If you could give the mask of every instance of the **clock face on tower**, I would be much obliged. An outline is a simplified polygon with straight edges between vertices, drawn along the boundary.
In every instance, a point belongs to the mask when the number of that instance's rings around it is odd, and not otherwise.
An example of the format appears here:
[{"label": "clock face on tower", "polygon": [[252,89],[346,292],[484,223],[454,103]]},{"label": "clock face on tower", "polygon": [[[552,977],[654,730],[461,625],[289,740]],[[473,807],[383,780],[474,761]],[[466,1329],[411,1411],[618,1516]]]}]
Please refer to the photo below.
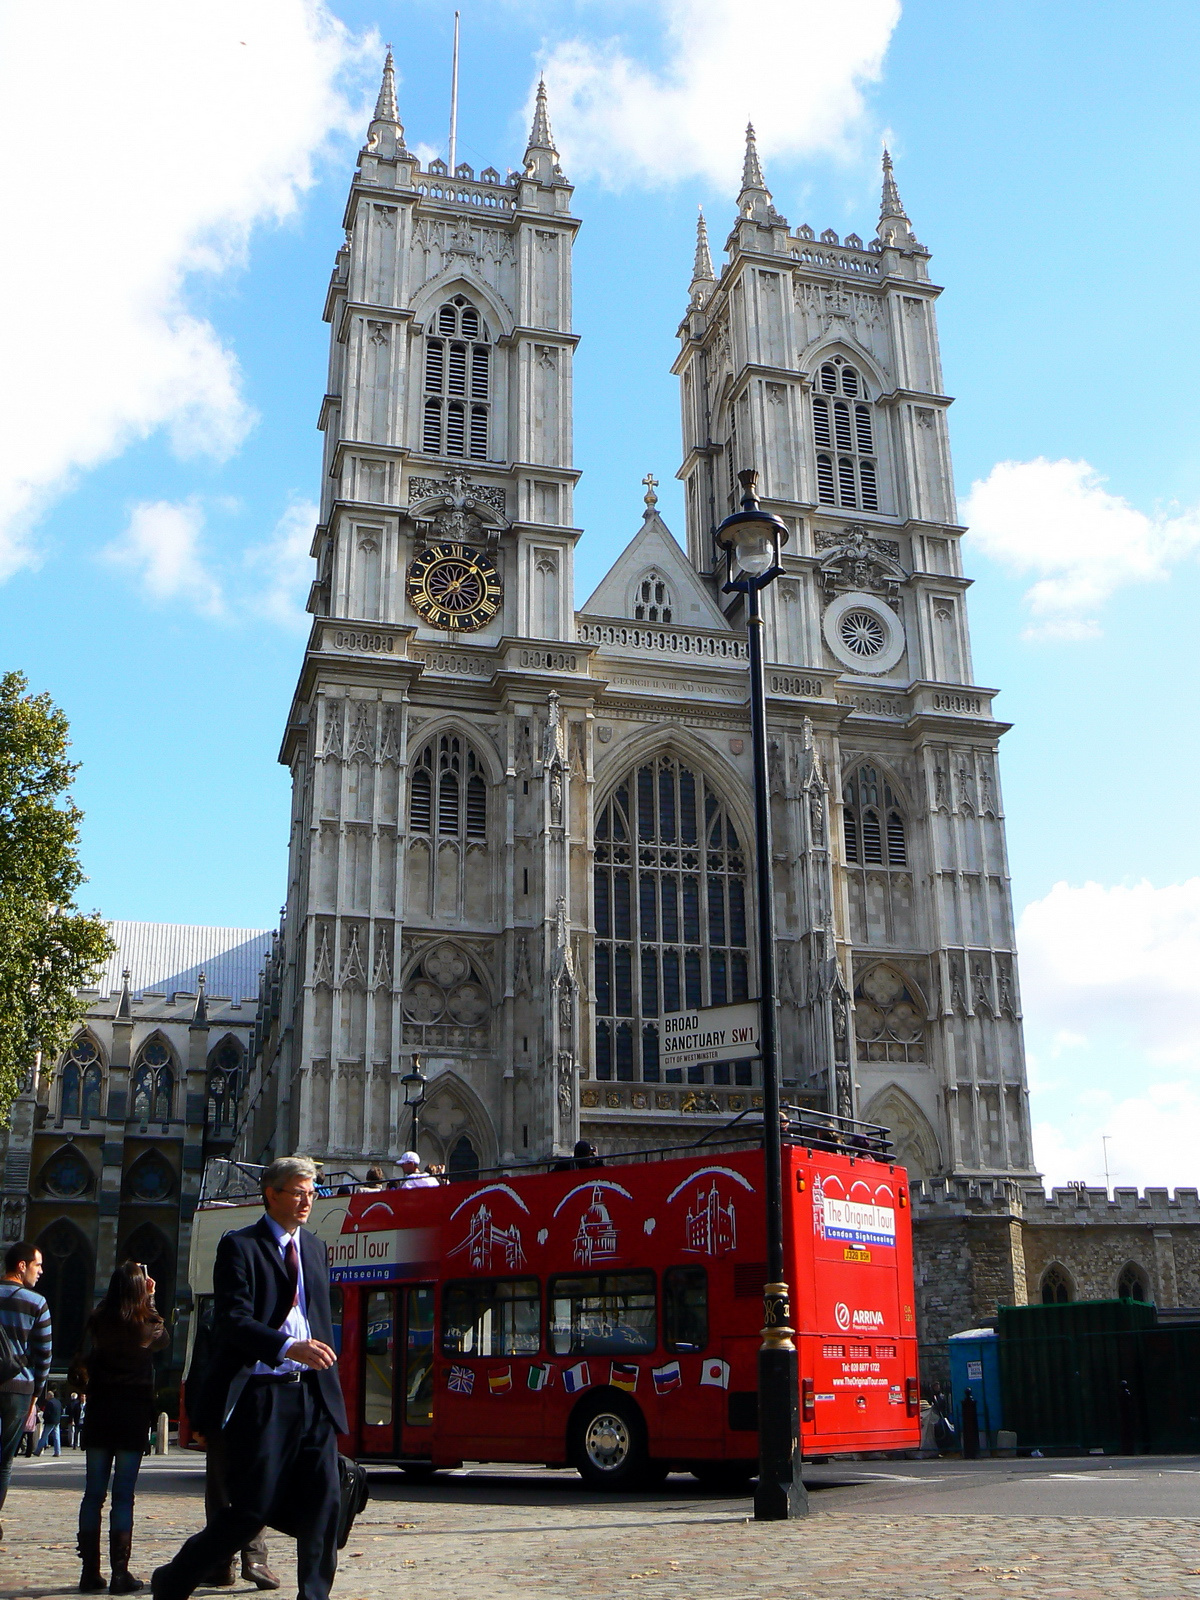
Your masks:
[{"label": "clock face on tower", "polygon": [[457,543],[442,543],[425,547],[415,554],[408,573],[407,592],[412,606],[425,621],[434,627],[463,632],[479,631],[494,617],[500,606],[502,595],[501,578],[492,559],[485,552]]}]

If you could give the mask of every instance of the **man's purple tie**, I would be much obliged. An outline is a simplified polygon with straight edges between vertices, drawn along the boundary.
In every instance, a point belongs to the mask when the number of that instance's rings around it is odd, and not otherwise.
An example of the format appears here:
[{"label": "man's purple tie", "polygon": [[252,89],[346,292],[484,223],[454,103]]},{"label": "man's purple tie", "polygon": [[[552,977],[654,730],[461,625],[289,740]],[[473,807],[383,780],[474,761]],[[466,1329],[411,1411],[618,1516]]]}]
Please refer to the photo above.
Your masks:
[{"label": "man's purple tie", "polygon": [[288,1239],[284,1254],[284,1261],[285,1269],[292,1291],[291,1306],[295,1307],[299,1300],[299,1265],[298,1252],[294,1235]]}]

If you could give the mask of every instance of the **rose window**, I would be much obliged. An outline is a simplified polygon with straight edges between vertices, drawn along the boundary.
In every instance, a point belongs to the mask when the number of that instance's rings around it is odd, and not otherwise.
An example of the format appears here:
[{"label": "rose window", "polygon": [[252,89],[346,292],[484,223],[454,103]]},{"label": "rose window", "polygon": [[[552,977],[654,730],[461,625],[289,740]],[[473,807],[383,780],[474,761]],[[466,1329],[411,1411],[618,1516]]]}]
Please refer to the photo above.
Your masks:
[{"label": "rose window", "polygon": [[842,642],[845,648],[859,658],[865,659],[878,655],[884,648],[887,642],[887,631],[879,618],[867,610],[853,610],[845,613],[840,620],[839,631]]}]

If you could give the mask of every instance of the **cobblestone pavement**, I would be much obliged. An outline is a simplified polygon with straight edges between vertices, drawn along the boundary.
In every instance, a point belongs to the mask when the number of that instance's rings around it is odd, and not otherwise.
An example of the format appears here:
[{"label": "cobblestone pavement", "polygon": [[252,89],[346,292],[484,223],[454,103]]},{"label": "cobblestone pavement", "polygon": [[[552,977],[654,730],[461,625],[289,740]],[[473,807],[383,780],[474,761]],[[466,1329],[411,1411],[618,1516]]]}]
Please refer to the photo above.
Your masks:
[{"label": "cobblestone pavement", "polygon": [[[998,1593],[1013,1600],[1093,1600],[1097,1597],[1200,1597],[1200,1486],[1195,1516],[916,1512],[894,1509],[895,1473],[852,1484],[858,1468],[827,1474],[808,1520],[788,1525],[754,1525],[747,1501],[707,1495],[685,1478],[672,1478],[663,1491],[635,1499],[590,1496],[569,1474],[475,1474],[412,1490],[398,1474],[373,1474],[371,1500],[343,1555],[334,1600],[392,1600],[405,1591],[429,1600],[576,1600],[628,1596],[643,1600],[775,1600],[957,1600]],[[78,1456],[72,1462],[19,1465],[3,1516],[4,1536],[0,1549],[0,1600],[36,1600],[73,1591],[79,1577],[72,1536],[83,1478]],[[144,1577],[198,1526],[203,1475],[194,1460],[170,1457],[149,1463],[139,1484],[134,1568]],[[1085,1483],[1089,1474],[1047,1461],[1037,1494]],[[1121,1483],[1153,1490],[1154,1470],[1139,1463],[1100,1486],[1112,1494]],[[288,1600],[293,1570],[288,1540],[272,1534],[272,1561],[285,1577],[283,1600]],[[931,1480],[949,1485],[947,1504],[966,1477],[961,1467]],[[1186,1492],[1200,1480],[1194,1469],[1187,1476]],[[928,1484],[915,1490],[932,1505]]]}]

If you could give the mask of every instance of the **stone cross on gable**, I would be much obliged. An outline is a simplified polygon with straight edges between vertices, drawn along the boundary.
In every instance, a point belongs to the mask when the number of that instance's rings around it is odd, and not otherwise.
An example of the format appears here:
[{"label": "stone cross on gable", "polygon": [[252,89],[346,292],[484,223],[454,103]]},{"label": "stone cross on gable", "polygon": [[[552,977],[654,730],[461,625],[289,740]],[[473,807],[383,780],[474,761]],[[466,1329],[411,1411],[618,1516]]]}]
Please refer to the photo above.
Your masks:
[{"label": "stone cross on gable", "polygon": [[658,485],[658,480],[649,472],[641,481],[646,486],[645,503],[648,509],[653,509],[657,503],[657,496],[654,492]]}]

